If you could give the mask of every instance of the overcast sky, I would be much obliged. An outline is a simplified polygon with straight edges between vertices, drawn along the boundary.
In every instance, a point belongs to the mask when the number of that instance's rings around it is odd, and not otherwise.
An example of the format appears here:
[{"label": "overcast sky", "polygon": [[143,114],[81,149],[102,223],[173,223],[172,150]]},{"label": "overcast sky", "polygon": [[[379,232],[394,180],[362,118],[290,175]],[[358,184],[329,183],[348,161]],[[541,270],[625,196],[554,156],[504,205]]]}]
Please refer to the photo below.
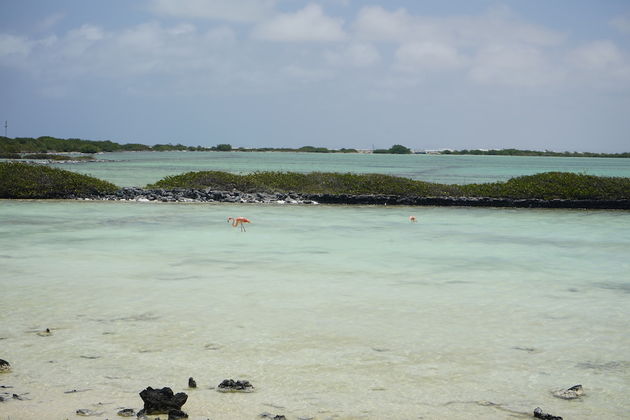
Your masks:
[{"label": "overcast sky", "polygon": [[0,0],[0,121],[8,121],[8,137],[50,136],[156,144],[214,145],[291,147],[302,146],[377,148],[400,144],[416,149],[512,148],[564,151],[630,152],[630,0],[370,0],[137,0]]}]

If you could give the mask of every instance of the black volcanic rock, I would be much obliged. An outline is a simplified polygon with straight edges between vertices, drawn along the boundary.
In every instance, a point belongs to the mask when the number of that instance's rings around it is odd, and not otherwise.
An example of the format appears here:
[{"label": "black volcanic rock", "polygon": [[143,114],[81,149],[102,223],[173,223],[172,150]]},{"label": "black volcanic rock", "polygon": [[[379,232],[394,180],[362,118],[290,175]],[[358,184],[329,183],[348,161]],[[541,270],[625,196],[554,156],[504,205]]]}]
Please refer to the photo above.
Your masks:
[{"label": "black volcanic rock", "polygon": [[182,392],[175,394],[173,392],[170,388],[166,387],[159,389],[155,389],[148,387],[139,393],[140,396],[144,402],[143,412],[150,415],[155,414],[166,414],[173,410],[180,410],[187,400],[188,396]]},{"label": "black volcanic rock", "polygon": [[184,412],[180,410],[174,409],[173,409],[168,412],[168,419],[166,420],[176,420],[187,419],[189,416]]},{"label": "black volcanic rock", "polygon": [[543,411],[540,407],[537,407],[534,411],[534,417],[539,419],[546,420],[563,420],[563,418],[559,416],[555,416],[551,414],[545,413]]},{"label": "black volcanic rock", "polygon": [[253,385],[249,381],[243,380],[238,380],[234,381],[233,379],[224,379],[218,386],[218,391],[223,392],[249,392],[253,391]]}]

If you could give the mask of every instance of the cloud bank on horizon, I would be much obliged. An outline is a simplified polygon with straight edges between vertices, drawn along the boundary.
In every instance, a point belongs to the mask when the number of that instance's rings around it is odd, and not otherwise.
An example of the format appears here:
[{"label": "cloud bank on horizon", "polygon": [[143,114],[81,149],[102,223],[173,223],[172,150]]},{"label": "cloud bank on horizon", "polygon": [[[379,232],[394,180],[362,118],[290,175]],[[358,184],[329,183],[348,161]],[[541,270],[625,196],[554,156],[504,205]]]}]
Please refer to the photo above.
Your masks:
[{"label": "cloud bank on horizon", "polygon": [[47,135],[128,142],[214,145],[222,142],[245,147],[264,146],[387,147],[397,143],[416,149],[508,148],[614,152],[630,151],[630,3],[620,0],[498,1],[477,0],[441,1],[275,0],[163,0],[127,1],[28,0],[0,3],[0,120],[8,120],[10,137]]}]

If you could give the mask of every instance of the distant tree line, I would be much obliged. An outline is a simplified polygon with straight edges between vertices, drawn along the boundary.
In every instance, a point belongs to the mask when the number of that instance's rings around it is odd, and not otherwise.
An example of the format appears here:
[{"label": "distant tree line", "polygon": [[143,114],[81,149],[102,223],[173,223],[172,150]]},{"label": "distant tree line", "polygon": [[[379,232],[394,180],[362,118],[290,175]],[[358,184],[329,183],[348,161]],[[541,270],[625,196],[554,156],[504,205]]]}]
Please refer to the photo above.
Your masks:
[{"label": "distant tree line", "polygon": [[107,140],[103,141],[86,140],[74,138],[64,139],[46,136],[36,138],[22,137],[12,138],[0,136],[0,158],[18,158],[20,153],[74,152],[91,154],[102,152],[147,151],[221,151],[225,152],[234,151],[276,151],[322,153],[358,153],[357,149],[349,149],[343,148],[339,150],[329,149],[322,147],[306,146],[298,148],[234,148],[229,144],[218,144],[212,147],[192,146],[187,146],[180,144],[157,144],[152,146],[136,143],[121,144]]},{"label": "distant tree line", "polygon": [[78,139],[76,138],[64,139],[47,136],[35,138],[23,137],[11,138],[0,136],[0,154],[4,155],[22,153],[45,153],[52,152],[85,153],[90,154],[102,152],[147,151],[229,151],[233,149],[230,145],[220,144],[214,147],[191,146],[187,146],[180,144],[157,144],[152,146],[136,143],[132,143],[122,144],[108,140],[100,141]]},{"label": "distant tree line", "polygon": [[568,157],[613,157],[628,158],[630,157],[630,153],[602,153],[580,152],[571,152],[567,151],[563,152],[527,150],[512,149],[486,150],[475,149],[469,150],[463,149],[465,150],[457,150],[453,151],[449,150],[444,150],[440,152],[441,154],[462,155],[492,155],[515,156],[545,156]]},{"label": "distant tree line", "polygon": [[[0,158],[25,158],[18,154],[31,153],[43,153],[60,152],[92,154],[102,152],[147,151],[219,151],[226,152],[235,151],[246,152],[263,151],[286,152],[327,153],[359,153],[355,148],[328,149],[324,147],[306,146],[298,148],[275,148],[269,147],[255,148],[233,147],[229,144],[225,143],[210,147],[194,146],[187,146],[180,144],[157,144],[152,146],[136,143],[121,144],[109,140],[97,141],[74,138],[64,139],[46,136],[36,138],[22,137],[12,138],[0,136]],[[559,152],[511,149],[490,150],[470,149],[462,150],[441,150],[440,154],[455,155],[495,155],[518,156],[547,156],[570,157],[599,157],[630,158],[630,153]],[[373,154],[410,154],[415,153],[410,149],[398,143],[387,149],[374,149]]]}]

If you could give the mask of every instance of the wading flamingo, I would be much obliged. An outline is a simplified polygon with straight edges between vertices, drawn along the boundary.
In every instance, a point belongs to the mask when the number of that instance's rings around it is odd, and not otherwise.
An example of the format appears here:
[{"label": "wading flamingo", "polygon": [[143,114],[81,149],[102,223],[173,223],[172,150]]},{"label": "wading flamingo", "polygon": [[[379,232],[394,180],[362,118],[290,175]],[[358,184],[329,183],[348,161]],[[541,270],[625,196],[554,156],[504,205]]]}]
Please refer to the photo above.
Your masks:
[{"label": "wading flamingo", "polygon": [[240,225],[241,231],[246,231],[244,225],[244,223],[251,223],[250,220],[244,217],[238,217],[234,218],[232,217],[228,217],[227,221],[228,223],[232,222],[232,227],[236,227]]},{"label": "wading flamingo", "polygon": [[413,223],[416,223],[417,221],[417,220],[416,216],[412,215],[413,216],[409,216],[409,221]]}]

